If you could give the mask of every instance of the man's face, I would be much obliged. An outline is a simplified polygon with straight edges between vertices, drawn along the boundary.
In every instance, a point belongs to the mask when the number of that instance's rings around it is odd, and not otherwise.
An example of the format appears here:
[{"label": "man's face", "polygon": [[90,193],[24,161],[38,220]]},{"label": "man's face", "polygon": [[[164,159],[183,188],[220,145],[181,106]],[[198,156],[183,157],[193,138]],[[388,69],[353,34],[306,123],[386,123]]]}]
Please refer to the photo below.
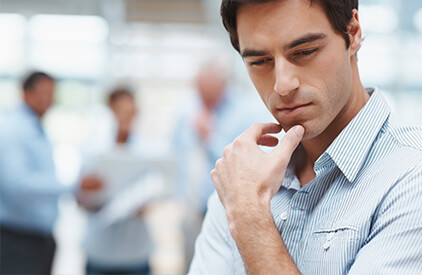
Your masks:
[{"label": "man's face", "polygon": [[26,102],[41,118],[44,114],[53,103],[53,99],[55,87],[55,82],[47,78],[43,78],[37,81],[31,90],[24,93],[24,98]]},{"label": "man's face", "polygon": [[114,102],[110,106],[116,118],[118,125],[118,130],[123,133],[128,134],[131,132],[132,122],[137,113],[135,104],[134,99],[128,96],[123,96],[119,98]]},{"label": "man's face", "polygon": [[215,109],[222,99],[226,83],[221,73],[217,72],[213,70],[204,70],[199,73],[197,77],[197,86],[199,93],[204,105],[211,109]]},{"label": "man's face", "polygon": [[304,139],[311,139],[320,135],[334,121],[341,119],[342,110],[351,104],[352,81],[351,54],[346,47],[343,37],[334,31],[322,8],[316,4],[310,5],[309,1],[301,0],[286,0],[257,4],[245,5],[239,9],[237,17],[237,28],[241,53],[244,59],[249,75],[265,104],[280,124],[286,131],[293,126],[299,124],[305,127],[305,134]]}]

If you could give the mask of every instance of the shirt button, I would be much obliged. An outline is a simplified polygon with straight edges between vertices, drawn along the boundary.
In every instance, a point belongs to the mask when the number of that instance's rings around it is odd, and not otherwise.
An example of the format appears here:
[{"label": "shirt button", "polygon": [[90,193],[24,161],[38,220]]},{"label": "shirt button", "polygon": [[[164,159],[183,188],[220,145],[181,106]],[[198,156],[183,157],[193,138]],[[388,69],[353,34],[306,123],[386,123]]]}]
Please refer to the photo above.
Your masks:
[{"label": "shirt button", "polygon": [[328,241],[324,243],[323,247],[326,251],[327,250],[330,248],[331,243],[332,242]]},{"label": "shirt button", "polygon": [[334,232],[331,232],[327,234],[326,239],[327,241],[331,241],[334,236]]},{"label": "shirt button", "polygon": [[287,220],[287,216],[288,216],[287,212],[282,212],[284,213],[281,213],[279,217],[280,217],[280,219],[284,221]]}]

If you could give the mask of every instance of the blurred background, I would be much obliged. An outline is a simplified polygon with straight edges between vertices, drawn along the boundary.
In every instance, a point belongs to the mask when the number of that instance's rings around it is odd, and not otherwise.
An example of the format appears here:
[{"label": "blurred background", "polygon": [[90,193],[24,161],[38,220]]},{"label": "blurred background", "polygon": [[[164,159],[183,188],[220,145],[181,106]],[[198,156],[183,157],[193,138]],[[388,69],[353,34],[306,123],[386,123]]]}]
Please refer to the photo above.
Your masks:
[{"label": "blurred background", "polygon": [[[52,143],[58,178],[65,185],[75,184],[78,180],[83,161],[81,150],[87,141],[108,131],[110,124],[107,118],[107,92],[117,85],[129,86],[134,91],[139,113],[135,128],[137,134],[153,140],[165,151],[170,148],[176,123],[175,117],[184,99],[196,93],[195,76],[201,64],[215,52],[224,53],[231,68],[230,81],[246,96],[256,99],[256,108],[266,112],[251,84],[240,58],[232,48],[220,21],[219,12],[220,1],[213,0],[0,0],[0,119],[5,111],[19,104],[21,100],[21,79],[30,70],[40,70],[48,72],[57,79],[55,104],[46,115],[43,122]],[[367,86],[376,85],[387,98],[394,112],[406,123],[422,125],[422,2],[418,0],[360,0],[360,16],[365,38],[359,54],[359,66],[363,83]],[[156,245],[150,261],[154,274],[184,274],[187,264],[185,254],[182,224],[183,217],[189,214],[180,202],[170,196],[154,205],[146,217]],[[85,215],[71,196],[64,196],[60,202],[60,212],[55,231],[58,247],[52,274],[84,274],[85,256],[81,243],[85,222]]]}]

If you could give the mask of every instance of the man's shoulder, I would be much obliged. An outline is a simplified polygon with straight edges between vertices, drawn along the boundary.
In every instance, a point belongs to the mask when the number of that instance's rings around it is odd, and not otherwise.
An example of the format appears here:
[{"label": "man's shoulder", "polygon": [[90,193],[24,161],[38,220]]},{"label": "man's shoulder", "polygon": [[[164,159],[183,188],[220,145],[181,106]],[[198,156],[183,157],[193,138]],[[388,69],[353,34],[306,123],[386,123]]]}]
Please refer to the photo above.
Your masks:
[{"label": "man's shoulder", "polygon": [[7,113],[3,116],[0,122],[0,139],[8,144],[11,142],[16,143],[16,142],[20,143],[24,142],[25,143],[32,142],[34,138],[39,137],[40,133],[39,127],[35,118],[29,116],[19,110],[14,109]]},{"label": "man's shoulder", "polygon": [[22,114],[16,110],[15,109],[11,110],[5,110],[1,116],[0,123],[0,135],[3,136],[8,136],[13,134],[23,128],[25,128],[26,121],[22,118]]},{"label": "man's shoulder", "polygon": [[395,120],[388,120],[381,130],[380,134],[367,158],[366,164],[364,165],[365,169],[362,171],[361,176],[367,179],[371,178],[370,182],[382,189],[388,189],[398,184],[407,182],[409,178],[422,174],[422,128],[417,126],[409,126],[399,123]]},{"label": "man's shoulder", "polygon": [[366,184],[382,197],[391,189],[402,184],[407,184],[408,180],[422,173],[422,128],[417,126],[408,126],[398,122],[395,117],[390,117],[383,125],[364,160],[357,176],[356,181]]},{"label": "man's shoulder", "polygon": [[398,145],[402,147],[414,149],[415,153],[422,152],[422,127],[413,125],[406,125],[400,122],[394,117],[392,117],[385,126],[383,130],[386,135],[393,141]]}]

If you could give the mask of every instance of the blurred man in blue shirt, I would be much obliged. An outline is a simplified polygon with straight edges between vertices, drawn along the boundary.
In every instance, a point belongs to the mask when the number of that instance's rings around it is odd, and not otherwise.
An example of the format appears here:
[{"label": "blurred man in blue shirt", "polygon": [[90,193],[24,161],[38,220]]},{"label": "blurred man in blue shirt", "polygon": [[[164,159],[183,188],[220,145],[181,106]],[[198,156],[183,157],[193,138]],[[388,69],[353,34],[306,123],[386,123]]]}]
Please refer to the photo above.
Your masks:
[{"label": "blurred man in blue shirt", "polygon": [[23,103],[5,115],[0,123],[0,207],[1,251],[0,274],[50,274],[56,245],[52,235],[53,227],[57,217],[58,209],[57,201],[59,197],[67,189],[57,181],[53,158],[52,149],[41,122],[41,118],[52,104],[55,86],[55,80],[50,76],[42,72],[33,72],[23,82]]}]

